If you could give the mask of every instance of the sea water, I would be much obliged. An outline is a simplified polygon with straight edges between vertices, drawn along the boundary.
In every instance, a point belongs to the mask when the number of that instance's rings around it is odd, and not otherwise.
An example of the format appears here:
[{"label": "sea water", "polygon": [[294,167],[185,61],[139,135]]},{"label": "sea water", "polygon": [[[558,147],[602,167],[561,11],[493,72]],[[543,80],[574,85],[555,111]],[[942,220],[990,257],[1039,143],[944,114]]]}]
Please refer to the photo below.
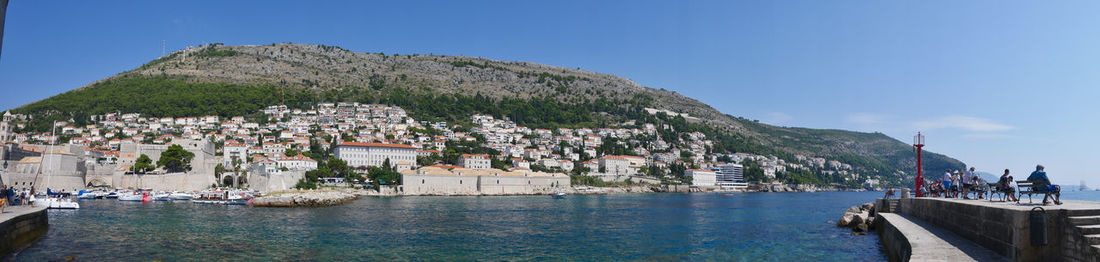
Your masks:
[{"label": "sea water", "polygon": [[469,197],[366,197],[340,206],[316,208],[267,208],[195,204],[183,201],[142,203],[111,200],[85,200],[80,210],[50,210],[48,235],[17,255],[17,261],[65,260],[102,261],[254,260],[258,261],[315,260],[571,260],[594,261],[625,260],[812,261],[885,261],[876,235],[852,235],[850,230],[832,225],[848,207],[881,198],[882,192],[818,192],[814,193],[654,193],[644,194],[572,195],[560,200],[545,196]]}]

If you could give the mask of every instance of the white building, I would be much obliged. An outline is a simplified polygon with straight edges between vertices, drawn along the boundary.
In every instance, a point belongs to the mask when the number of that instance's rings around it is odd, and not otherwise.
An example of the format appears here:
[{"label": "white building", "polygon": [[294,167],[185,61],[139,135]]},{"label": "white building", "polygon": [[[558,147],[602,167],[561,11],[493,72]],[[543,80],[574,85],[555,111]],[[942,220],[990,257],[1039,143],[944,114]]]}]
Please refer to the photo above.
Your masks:
[{"label": "white building", "polygon": [[717,186],[716,172],[709,170],[693,169],[689,169],[685,171],[685,175],[691,177],[693,186]]},{"label": "white building", "polygon": [[417,148],[409,145],[382,143],[371,143],[345,142],[338,145],[334,151],[335,156],[340,159],[346,161],[349,166],[382,166],[386,159],[390,160],[391,165],[397,166],[399,170],[409,168],[415,168],[416,162]]},{"label": "white building", "polygon": [[713,168],[716,174],[716,182],[718,186],[725,188],[743,189],[747,187],[747,183],[743,180],[743,166],[739,164],[721,164],[723,165],[718,165]]},{"label": "white building", "polygon": [[228,169],[232,169],[232,163],[233,159],[239,159],[242,163],[247,163],[249,159],[249,146],[245,144],[233,143],[226,143],[223,148],[224,161],[223,166]]},{"label": "white building", "polygon": [[606,156],[599,159],[599,167],[603,168],[605,173],[619,175],[632,175],[637,172],[637,168],[632,167],[631,161],[625,156]]},{"label": "white building", "polygon": [[282,168],[286,168],[289,170],[297,170],[308,171],[317,169],[317,162],[314,160],[299,154],[298,156],[288,157],[277,157],[273,159],[276,161],[278,167]]},{"label": "white building", "polygon": [[457,160],[457,165],[461,167],[466,168],[477,170],[488,169],[491,167],[491,162],[488,155],[482,154],[462,154]]}]

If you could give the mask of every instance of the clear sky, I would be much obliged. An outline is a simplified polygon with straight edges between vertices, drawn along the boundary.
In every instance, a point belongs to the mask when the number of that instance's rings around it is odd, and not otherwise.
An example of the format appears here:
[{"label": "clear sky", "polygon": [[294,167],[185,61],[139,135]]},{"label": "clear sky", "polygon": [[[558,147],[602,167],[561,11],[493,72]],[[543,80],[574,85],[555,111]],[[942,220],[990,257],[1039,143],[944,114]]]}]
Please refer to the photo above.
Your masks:
[{"label": "clear sky", "polygon": [[138,66],[161,55],[164,40],[169,52],[191,45],[218,42],[235,45],[287,42],[335,45],[359,52],[408,53],[462,55],[533,62],[621,75],[646,86],[676,91],[714,106],[722,112],[780,125],[882,132],[907,143],[918,130],[927,134],[927,150],[947,154],[995,175],[1009,167],[1018,178],[1024,177],[1041,162],[1056,183],[1076,185],[1083,181],[1100,188],[1100,172],[1096,168],[1100,138],[1100,1],[505,1],[396,1],[392,3],[348,1],[105,1],[41,1],[13,0],[9,5],[0,69],[0,109],[17,107]]}]

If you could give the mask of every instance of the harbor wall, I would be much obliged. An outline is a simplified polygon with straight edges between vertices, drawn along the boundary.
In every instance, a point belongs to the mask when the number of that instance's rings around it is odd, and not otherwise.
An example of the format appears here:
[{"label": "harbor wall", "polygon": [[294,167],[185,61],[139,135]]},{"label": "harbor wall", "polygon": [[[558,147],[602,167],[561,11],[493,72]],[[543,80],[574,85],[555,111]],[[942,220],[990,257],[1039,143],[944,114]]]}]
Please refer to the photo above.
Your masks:
[{"label": "harbor wall", "polygon": [[[0,258],[6,257],[13,252],[26,246],[32,243],[46,234],[48,230],[48,215],[45,207],[37,207],[19,208],[7,207],[3,216],[4,221],[0,221]],[[15,214],[8,214],[12,213],[19,212]]]},{"label": "harbor wall", "polygon": [[402,182],[403,183],[401,193],[411,195],[465,195],[478,193],[478,176],[435,175],[404,175]]},{"label": "harbor wall", "polygon": [[264,175],[256,174],[249,174],[247,179],[249,188],[255,190],[265,192],[269,192],[292,189],[296,185],[298,181],[304,178],[305,171],[287,171],[277,174]]},{"label": "harbor wall", "polygon": [[4,183],[17,189],[30,188],[33,186],[36,192],[45,192],[48,183],[50,190],[59,191],[63,189],[70,192],[76,189],[84,189],[84,178],[81,176],[56,175],[51,177],[45,174],[22,173],[12,172],[3,172],[2,177]]},{"label": "harbor wall", "polygon": [[149,188],[154,190],[171,191],[188,191],[205,189],[210,187],[215,181],[213,174],[203,175],[205,174],[181,173],[171,173],[169,174],[131,174],[121,175],[121,179],[116,181],[115,187],[122,188],[131,188],[135,189],[144,188]]},{"label": "harbor wall", "polygon": [[495,175],[473,176],[452,175],[406,174],[401,176],[403,182],[397,191],[404,195],[510,195],[533,194],[546,194],[553,193],[555,189],[567,188],[571,185],[568,176],[499,176]]},{"label": "harbor wall", "polygon": [[[974,204],[930,198],[903,198],[898,201],[891,211],[919,219],[952,232],[1013,261],[1098,261],[1093,252],[1079,248],[1078,233],[1074,232],[1068,218],[1070,214],[1067,210],[1048,210],[1043,216],[1046,221],[1046,245],[1032,245],[1031,239],[1030,214],[1026,207],[1018,209]],[[891,206],[880,198],[875,207],[884,207]],[[891,238],[888,234],[883,237],[883,242]]]},{"label": "harbor wall", "polygon": [[880,237],[880,240],[884,248],[884,251],[889,261],[895,262],[904,261],[909,261],[913,251],[910,241],[904,232],[898,228],[887,214],[880,214],[875,219],[875,229]]}]

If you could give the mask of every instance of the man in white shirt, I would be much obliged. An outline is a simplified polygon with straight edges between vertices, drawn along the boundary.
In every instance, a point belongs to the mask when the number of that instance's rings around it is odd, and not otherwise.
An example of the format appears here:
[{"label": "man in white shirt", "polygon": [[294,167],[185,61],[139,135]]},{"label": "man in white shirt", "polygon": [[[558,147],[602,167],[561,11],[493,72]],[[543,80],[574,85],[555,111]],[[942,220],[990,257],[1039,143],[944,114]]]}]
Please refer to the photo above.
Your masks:
[{"label": "man in white shirt", "polygon": [[945,174],[942,182],[943,182],[945,190],[945,196],[946,198],[950,198],[952,194],[951,192],[952,190],[952,173],[950,169],[949,169],[945,171]]}]

